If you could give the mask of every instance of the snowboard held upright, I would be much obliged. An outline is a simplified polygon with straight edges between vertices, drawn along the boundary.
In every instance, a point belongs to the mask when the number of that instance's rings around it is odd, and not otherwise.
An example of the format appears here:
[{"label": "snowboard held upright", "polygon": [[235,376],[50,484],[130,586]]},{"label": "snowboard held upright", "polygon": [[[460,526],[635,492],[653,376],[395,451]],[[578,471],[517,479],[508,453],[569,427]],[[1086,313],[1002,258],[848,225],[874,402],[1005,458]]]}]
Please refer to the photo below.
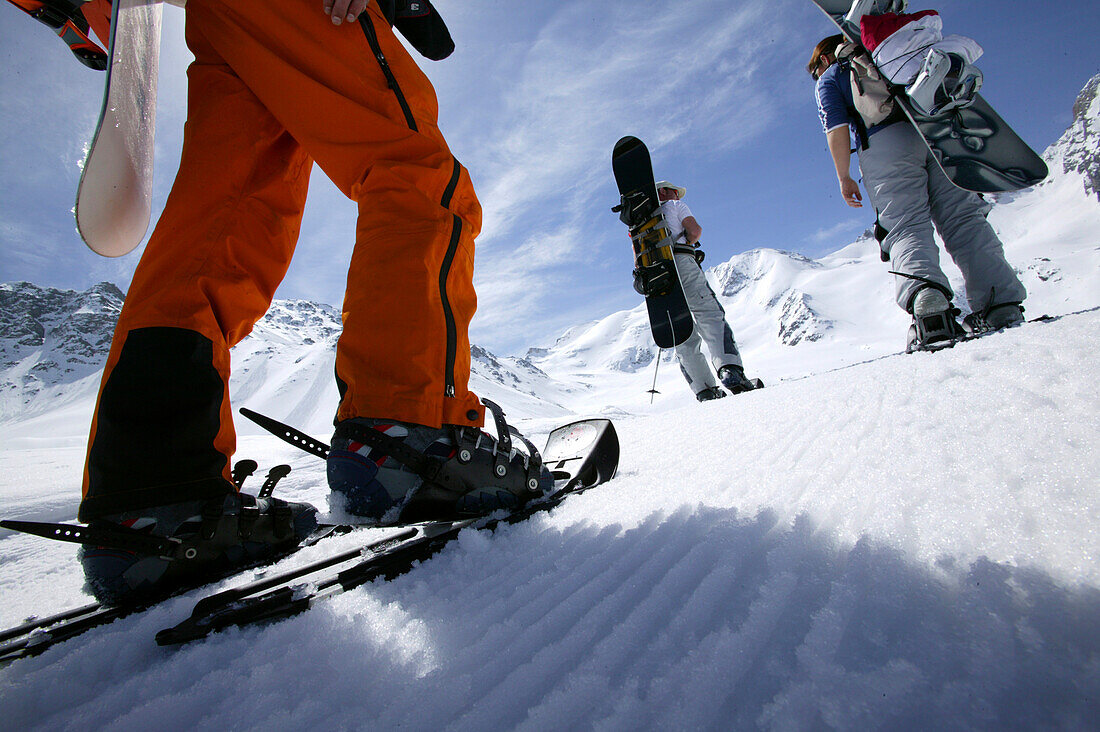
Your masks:
[{"label": "snowboard held upright", "polygon": [[[1049,174],[1046,164],[978,93],[968,104],[930,115],[925,114],[910,100],[903,87],[893,87],[893,98],[910,122],[918,131],[948,178],[958,187],[978,193],[994,193],[1021,190],[1041,182]],[[813,0],[847,38],[859,44],[861,36],[858,19],[850,23],[845,17],[852,8],[852,0]],[[885,0],[877,0],[866,13],[872,15],[881,13],[886,5]]]},{"label": "snowboard held upright", "polygon": [[675,264],[672,238],[660,211],[650,156],[644,142],[628,135],[618,141],[613,149],[612,166],[621,199],[619,205],[613,208],[628,227],[634,254],[634,287],[645,298],[653,337],[659,348],[672,348],[686,341],[692,334],[694,324]]}]

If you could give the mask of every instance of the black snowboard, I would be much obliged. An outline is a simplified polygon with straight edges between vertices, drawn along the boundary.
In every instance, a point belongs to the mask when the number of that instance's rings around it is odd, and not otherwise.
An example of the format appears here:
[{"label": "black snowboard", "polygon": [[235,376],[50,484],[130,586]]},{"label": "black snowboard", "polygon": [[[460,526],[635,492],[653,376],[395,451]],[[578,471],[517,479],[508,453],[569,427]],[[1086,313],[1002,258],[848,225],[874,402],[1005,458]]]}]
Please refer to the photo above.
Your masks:
[{"label": "black snowboard", "polygon": [[690,308],[686,300],[675,264],[672,239],[666,224],[658,210],[659,204],[649,151],[641,140],[628,136],[619,140],[614,147],[612,161],[614,175],[621,198],[620,205],[613,208],[629,229],[635,260],[634,278],[636,290],[645,297],[653,338],[660,348],[672,348],[686,341],[692,333],[694,325]]},{"label": "black snowboard", "polygon": [[[949,179],[961,188],[979,193],[993,193],[1019,190],[1039,183],[1048,175],[1046,162],[1027,145],[980,95],[976,95],[972,104],[964,108],[951,110],[935,116],[926,116],[916,110],[903,91],[894,98],[921,135]],[[845,18],[852,4],[851,0],[813,0],[849,40],[860,42],[859,27],[846,23]]]}]

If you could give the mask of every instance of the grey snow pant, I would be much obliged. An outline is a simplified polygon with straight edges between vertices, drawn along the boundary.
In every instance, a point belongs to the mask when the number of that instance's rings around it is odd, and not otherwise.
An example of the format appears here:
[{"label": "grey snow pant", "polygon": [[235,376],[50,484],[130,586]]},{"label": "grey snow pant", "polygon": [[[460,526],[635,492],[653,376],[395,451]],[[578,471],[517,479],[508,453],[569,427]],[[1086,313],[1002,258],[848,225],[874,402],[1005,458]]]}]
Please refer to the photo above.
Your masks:
[{"label": "grey snow pant", "polygon": [[[963,274],[967,301],[973,313],[998,304],[1023,302],[1026,290],[1005,257],[1002,243],[985,218],[987,207],[979,196],[954,186],[941,169],[915,129],[908,122],[898,122],[878,131],[870,137],[868,149],[860,152],[859,161],[864,183],[881,225],[888,233],[880,246],[890,259],[894,271],[923,278],[936,283],[950,294],[950,285],[939,264],[939,255],[933,236],[933,223],[944,242],[945,248]],[[896,276],[896,302],[911,313],[913,297],[925,282],[902,276]]]},{"label": "grey snow pant", "polygon": [[[716,370],[726,365],[742,366],[741,358],[736,345],[732,331],[725,318],[725,312],[707,281],[702,269],[691,254],[675,253],[676,266],[694,321],[694,328],[691,336],[683,343],[676,347],[676,354],[683,374],[693,392],[697,394],[705,389],[717,386]],[[702,352],[704,342],[711,356],[709,364]]]}]

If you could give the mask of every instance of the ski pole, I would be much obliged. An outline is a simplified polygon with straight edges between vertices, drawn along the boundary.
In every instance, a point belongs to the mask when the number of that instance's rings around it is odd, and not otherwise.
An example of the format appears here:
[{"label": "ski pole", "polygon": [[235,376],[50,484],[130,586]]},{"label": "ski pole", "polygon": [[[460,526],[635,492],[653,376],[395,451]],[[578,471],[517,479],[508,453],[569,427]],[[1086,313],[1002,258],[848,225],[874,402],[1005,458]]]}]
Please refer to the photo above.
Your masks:
[{"label": "ski pole", "polygon": [[653,403],[654,395],[661,392],[656,390],[657,376],[662,353],[664,349],[659,347],[659,351],[656,363],[654,377],[652,386],[648,393],[651,393],[651,404]]}]

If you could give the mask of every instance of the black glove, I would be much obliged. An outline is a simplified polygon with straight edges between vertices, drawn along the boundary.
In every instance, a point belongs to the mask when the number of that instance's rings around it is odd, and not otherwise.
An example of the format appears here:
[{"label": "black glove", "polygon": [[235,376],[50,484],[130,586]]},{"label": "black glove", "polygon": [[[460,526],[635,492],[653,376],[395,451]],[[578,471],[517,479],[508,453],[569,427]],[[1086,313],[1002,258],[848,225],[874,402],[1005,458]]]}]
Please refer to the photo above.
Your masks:
[{"label": "black glove", "polygon": [[449,56],[454,51],[455,45],[446,25],[429,0],[379,0],[380,8],[390,24],[400,32],[419,53],[431,60],[441,60]]}]

